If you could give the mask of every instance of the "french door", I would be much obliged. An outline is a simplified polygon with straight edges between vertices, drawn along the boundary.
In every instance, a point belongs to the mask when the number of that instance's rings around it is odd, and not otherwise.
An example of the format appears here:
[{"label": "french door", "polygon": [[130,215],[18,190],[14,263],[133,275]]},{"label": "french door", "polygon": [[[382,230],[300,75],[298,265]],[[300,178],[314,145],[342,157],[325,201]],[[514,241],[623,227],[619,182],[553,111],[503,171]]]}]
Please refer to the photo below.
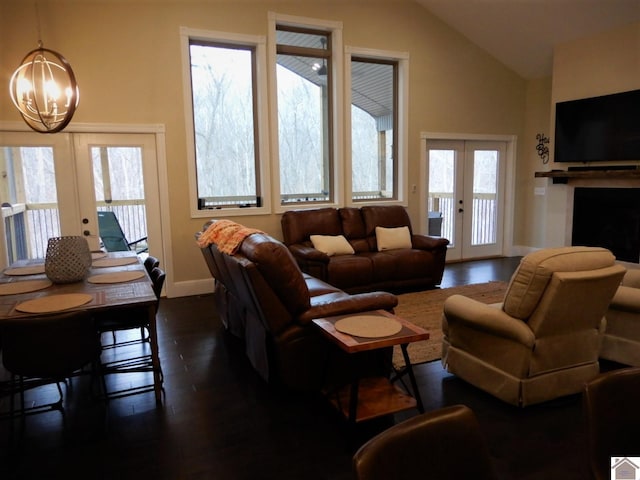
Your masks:
[{"label": "french door", "polygon": [[0,193],[4,222],[0,222],[0,266],[5,266],[20,258],[44,258],[48,237],[64,235],[81,235],[86,238],[92,251],[102,247],[98,220],[98,211],[113,211],[128,241],[146,238],[144,246],[156,256],[161,257],[161,238],[158,177],[154,134],[110,134],[64,133],[49,135],[27,132],[0,132],[0,166],[2,170]]},{"label": "french door", "polygon": [[446,260],[456,260],[498,256],[503,254],[504,202],[506,159],[506,143],[497,141],[458,141],[435,140],[427,142],[428,182],[428,209],[432,217],[441,217],[441,236],[451,240]]}]

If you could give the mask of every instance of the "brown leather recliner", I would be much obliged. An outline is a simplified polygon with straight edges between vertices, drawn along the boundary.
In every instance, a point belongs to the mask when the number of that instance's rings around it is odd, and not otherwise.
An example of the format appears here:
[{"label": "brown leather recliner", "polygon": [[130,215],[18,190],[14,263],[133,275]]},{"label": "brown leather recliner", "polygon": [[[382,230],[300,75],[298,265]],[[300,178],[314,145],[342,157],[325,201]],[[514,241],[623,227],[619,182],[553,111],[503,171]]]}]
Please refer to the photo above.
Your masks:
[{"label": "brown leather recliner", "polygon": [[[601,374],[586,384],[583,394],[583,407],[588,445],[587,454],[589,466],[594,479],[599,480],[607,480],[612,478],[612,460],[617,460],[619,468],[627,456],[636,456],[636,452],[640,451],[640,414],[637,409],[640,402],[640,368],[635,367],[622,369]],[[621,476],[615,478],[625,478]]]},{"label": "brown leather recliner", "polygon": [[[215,282],[215,299],[217,312],[228,331],[244,340],[246,353],[253,366],[264,380],[279,382],[290,388],[304,390],[319,390],[327,379],[327,355],[331,347],[311,323],[313,319],[383,309],[391,312],[398,303],[395,295],[385,292],[375,292],[352,295],[302,272],[288,249],[281,242],[266,234],[256,233],[245,238],[235,256],[222,253],[214,243],[201,249]],[[390,348],[371,353],[371,374],[378,374],[389,369]],[[337,377],[348,370],[338,365],[332,381],[338,381]]]},{"label": "brown leather recliner", "polygon": [[[414,234],[408,214],[403,206],[364,206],[360,208],[352,207],[286,211],[281,220],[284,242],[291,251],[303,271],[350,293],[378,290],[400,291],[408,289],[428,289],[440,284],[444,271],[448,239]],[[410,247],[379,251],[375,227],[394,228],[407,226],[410,233]],[[330,256],[315,248],[311,240],[311,235],[337,236],[342,234],[352,247],[355,253]]]},{"label": "brown leather recliner", "polygon": [[359,449],[354,456],[352,464],[354,475],[357,480],[412,480],[422,478],[445,480],[471,479],[478,480],[492,480],[497,478],[488,447],[475,415],[472,410],[463,405],[454,405],[422,414],[391,427],[370,440]]}]

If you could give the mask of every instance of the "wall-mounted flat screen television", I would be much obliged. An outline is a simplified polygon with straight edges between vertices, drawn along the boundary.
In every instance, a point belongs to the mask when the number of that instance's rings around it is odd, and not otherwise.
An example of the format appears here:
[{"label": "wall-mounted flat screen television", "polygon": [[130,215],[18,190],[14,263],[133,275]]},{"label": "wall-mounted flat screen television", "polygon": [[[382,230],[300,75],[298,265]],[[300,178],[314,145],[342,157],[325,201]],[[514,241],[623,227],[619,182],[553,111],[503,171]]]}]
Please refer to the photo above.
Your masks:
[{"label": "wall-mounted flat screen television", "polygon": [[556,114],[554,162],[592,162],[640,160],[640,89],[627,92],[556,103]]}]

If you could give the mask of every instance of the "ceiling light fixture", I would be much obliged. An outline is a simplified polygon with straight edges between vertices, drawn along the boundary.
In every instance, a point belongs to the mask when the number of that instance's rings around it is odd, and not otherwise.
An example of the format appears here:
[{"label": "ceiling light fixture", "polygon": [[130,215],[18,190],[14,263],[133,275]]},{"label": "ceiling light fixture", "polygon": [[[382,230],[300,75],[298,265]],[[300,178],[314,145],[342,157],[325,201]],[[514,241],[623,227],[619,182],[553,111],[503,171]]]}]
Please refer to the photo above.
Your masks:
[{"label": "ceiling light fixture", "polygon": [[[13,74],[10,81],[10,93],[12,101],[29,127],[40,133],[57,133],[67,126],[76,110],[79,100],[79,88],[73,71],[68,61],[60,54],[54,51],[43,47],[43,42],[39,39],[37,48],[28,53]],[[39,18],[36,4],[36,16],[38,20],[38,37],[40,38]]]}]

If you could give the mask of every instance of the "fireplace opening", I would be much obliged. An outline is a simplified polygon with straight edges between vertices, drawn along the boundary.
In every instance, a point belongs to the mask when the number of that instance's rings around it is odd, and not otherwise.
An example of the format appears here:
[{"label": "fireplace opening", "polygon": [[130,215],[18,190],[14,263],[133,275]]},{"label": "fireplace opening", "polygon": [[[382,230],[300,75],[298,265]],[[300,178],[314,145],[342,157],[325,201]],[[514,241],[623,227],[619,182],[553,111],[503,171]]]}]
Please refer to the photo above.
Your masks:
[{"label": "fireplace opening", "polygon": [[574,192],[573,223],[572,234],[572,245],[593,246],[599,246],[609,249],[615,256],[617,260],[636,263],[640,263],[640,188],[591,188],[575,187]]}]

